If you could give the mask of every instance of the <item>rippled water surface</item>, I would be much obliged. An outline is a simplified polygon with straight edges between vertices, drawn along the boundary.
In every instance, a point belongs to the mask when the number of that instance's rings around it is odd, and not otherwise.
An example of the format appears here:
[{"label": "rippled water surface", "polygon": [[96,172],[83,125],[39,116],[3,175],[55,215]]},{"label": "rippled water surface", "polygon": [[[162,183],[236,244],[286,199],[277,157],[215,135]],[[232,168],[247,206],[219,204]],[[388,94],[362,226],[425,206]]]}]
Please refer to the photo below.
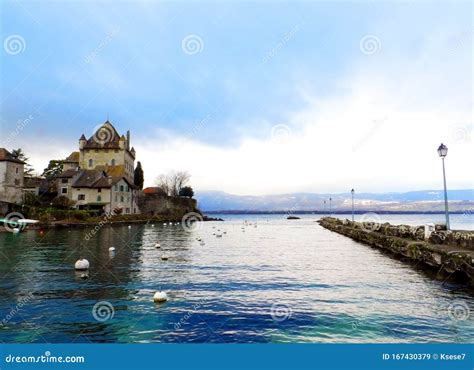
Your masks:
[{"label": "rippled water surface", "polygon": [[[474,303],[472,290],[456,282],[436,279],[436,272],[425,273],[418,267],[324,229],[314,222],[317,216],[308,215],[299,220],[287,220],[282,216],[231,216],[224,222],[205,222],[196,230],[187,233],[180,225],[139,225],[130,227],[104,227],[88,241],[84,238],[91,229],[48,231],[42,235],[37,231],[29,231],[16,235],[9,233],[0,234],[0,340],[4,342],[470,342],[474,336]],[[87,258],[91,265],[87,280],[73,270],[74,262],[81,256]],[[154,304],[152,296],[160,288],[168,292],[169,301],[163,304]],[[228,232],[219,239],[212,235],[218,229]],[[242,229],[244,217],[252,223]],[[205,245],[200,245],[197,237],[203,238]],[[170,258],[165,261],[161,259],[163,253]],[[160,250],[154,246],[158,241],[161,245]],[[116,248],[115,252],[108,252],[111,246]]]}]

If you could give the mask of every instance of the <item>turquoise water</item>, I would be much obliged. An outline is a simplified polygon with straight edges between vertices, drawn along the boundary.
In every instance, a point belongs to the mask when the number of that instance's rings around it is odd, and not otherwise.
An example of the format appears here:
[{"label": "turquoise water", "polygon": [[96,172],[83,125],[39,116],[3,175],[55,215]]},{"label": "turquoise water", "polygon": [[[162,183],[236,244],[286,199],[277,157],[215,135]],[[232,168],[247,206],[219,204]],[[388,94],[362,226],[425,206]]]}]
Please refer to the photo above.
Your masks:
[{"label": "turquoise water", "polygon": [[[425,272],[415,265],[406,263],[322,228],[315,221],[318,216],[306,215],[300,220],[287,220],[281,215],[245,216],[222,216],[227,221],[198,223],[195,230],[187,231],[180,225],[144,225],[102,228],[88,240],[91,229],[31,231],[18,234],[0,233],[0,342],[220,342],[471,342],[474,335],[473,290],[457,282],[436,278],[436,272]],[[87,279],[73,270],[74,262],[81,256],[87,258],[91,264]],[[152,296],[160,288],[168,293],[169,301],[163,304],[154,304]],[[387,216],[408,223],[425,220],[422,215],[409,216]],[[455,216],[452,220],[452,226],[469,224]],[[212,234],[227,231],[219,239]],[[166,261],[161,259],[164,253],[170,258]],[[253,224],[244,226],[244,218]],[[204,240],[204,246],[197,240],[198,236]]]}]

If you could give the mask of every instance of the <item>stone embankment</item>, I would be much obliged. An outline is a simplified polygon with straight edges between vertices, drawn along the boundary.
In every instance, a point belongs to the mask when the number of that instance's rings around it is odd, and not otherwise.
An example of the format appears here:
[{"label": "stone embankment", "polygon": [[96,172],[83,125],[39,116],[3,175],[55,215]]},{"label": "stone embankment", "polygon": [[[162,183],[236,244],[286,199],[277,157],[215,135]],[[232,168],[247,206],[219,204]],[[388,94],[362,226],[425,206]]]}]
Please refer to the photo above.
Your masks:
[{"label": "stone embankment", "polygon": [[355,222],[329,217],[324,217],[317,222],[327,229],[349,237],[357,241],[376,247],[417,262],[422,266],[435,269],[444,274],[462,278],[468,280],[474,287],[474,231],[450,231],[442,230],[442,227],[424,226],[392,225],[388,223],[366,222]]}]

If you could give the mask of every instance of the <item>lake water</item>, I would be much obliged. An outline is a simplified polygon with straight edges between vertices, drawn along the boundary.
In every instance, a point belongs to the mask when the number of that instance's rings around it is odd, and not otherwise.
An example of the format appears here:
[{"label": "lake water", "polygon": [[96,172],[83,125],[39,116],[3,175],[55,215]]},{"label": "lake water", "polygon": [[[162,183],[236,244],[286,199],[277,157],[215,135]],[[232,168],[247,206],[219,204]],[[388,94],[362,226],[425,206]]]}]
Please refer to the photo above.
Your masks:
[{"label": "lake water", "polygon": [[[196,224],[197,229],[188,232],[180,225],[139,225],[130,227],[104,227],[87,241],[86,237],[91,229],[31,231],[18,234],[0,233],[0,342],[221,342],[471,342],[474,335],[474,296],[472,289],[454,281],[437,279],[434,272],[425,272],[415,265],[400,261],[381,252],[324,229],[314,222],[319,216],[306,214],[299,220],[286,220],[283,215],[225,216],[226,222],[208,222]],[[385,221],[415,224],[443,220],[443,216],[381,216]],[[74,263],[82,255],[91,263],[87,280],[73,270]],[[473,217],[459,215],[452,218],[452,225],[472,229]],[[161,289],[168,293],[169,301],[163,304],[154,304],[152,294]],[[218,229],[228,232],[219,239],[212,234]],[[242,226],[245,218],[253,225]],[[160,258],[164,253],[170,258],[165,261]],[[197,237],[203,238],[205,245],[201,245]],[[113,252],[107,250],[112,246],[117,249]]]}]

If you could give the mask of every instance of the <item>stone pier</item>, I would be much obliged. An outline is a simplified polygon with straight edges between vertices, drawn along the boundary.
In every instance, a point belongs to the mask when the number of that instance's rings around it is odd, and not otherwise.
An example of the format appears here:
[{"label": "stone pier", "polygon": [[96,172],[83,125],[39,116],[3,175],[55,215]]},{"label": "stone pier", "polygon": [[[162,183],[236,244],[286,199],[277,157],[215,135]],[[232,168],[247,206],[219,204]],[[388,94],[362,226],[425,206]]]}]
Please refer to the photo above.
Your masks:
[{"label": "stone pier", "polygon": [[416,262],[421,262],[420,266],[435,269],[447,275],[451,275],[468,280],[474,287],[474,231],[449,231],[437,229],[425,232],[425,226],[392,225],[388,223],[366,222],[355,222],[329,217],[324,217],[317,222],[327,229],[349,237],[357,241],[407,258]]}]

